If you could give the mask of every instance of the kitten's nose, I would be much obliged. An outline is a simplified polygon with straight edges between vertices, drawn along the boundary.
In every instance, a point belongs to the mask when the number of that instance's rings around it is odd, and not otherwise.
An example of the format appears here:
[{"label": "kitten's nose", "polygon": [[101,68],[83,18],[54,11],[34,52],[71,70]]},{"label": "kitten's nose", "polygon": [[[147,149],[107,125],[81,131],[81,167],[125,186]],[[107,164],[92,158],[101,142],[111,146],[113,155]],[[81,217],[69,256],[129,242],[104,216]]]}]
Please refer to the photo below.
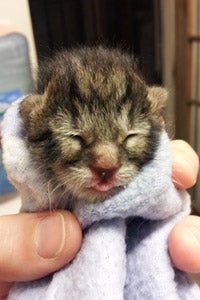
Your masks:
[{"label": "kitten's nose", "polygon": [[116,172],[117,172],[118,168],[119,167],[108,168],[108,169],[97,167],[94,167],[92,168],[94,172],[95,171],[102,180],[107,180],[113,177]]}]

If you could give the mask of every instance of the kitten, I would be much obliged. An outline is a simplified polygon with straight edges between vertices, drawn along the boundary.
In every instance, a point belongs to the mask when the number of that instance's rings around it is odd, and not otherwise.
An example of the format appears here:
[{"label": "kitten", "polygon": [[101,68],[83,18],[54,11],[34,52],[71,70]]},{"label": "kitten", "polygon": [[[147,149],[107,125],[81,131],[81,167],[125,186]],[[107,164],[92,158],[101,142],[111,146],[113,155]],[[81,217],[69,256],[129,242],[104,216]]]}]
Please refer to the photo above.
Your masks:
[{"label": "kitten", "polygon": [[21,103],[20,113],[24,123],[25,137],[33,161],[54,188],[57,187],[73,197],[74,201],[79,198],[88,201],[102,201],[119,191],[131,181],[143,165],[153,158],[157,147],[162,127],[162,111],[167,93],[160,88],[149,88],[138,73],[133,57],[116,49],[108,49],[100,46],[91,48],[85,47],[59,53],[52,59],[45,62],[38,73],[38,79],[35,94],[29,96]]}]

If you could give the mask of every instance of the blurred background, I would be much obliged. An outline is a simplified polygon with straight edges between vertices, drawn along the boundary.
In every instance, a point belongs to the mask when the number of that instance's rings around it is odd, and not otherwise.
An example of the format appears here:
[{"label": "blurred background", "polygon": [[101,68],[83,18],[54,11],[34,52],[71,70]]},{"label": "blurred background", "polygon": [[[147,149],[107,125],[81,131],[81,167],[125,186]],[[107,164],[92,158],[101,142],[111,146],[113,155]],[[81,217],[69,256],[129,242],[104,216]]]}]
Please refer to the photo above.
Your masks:
[{"label": "blurred background", "polygon": [[[140,68],[149,84],[165,86],[169,91],[166,116],[168,124],[167,128],[171,137],[184,139],[190,143],[196,151],[200,153],[200,31],[200,0],[83,0],[0,0],[0,57],[2,57],[1,51],[5,44],[5,38],[9,51],[15,40],[18,44],[17,49],[12,49],[9,60],[9,67],[13,58],[13,68],[22,72],[17,77],[21,81],[16,84],[16,74],[13,75],[13,86],[6,89],[5,76],[0,76],[0,102],[2,97],[4,102],[8,92],[18,90],[22,94],[31,92],[34,71],[43,58],[51,55],[62,47],[69,48],[77,45],[101,43],[113,46],[119,46],[130,52],[134,53]],[[190,191],[194,200],[194,206],[200,212],[200,179],[196,186]],[[2,185],[0,176],[0,199],[3,204],[10,197],[1,191]],[[2,70],[1,64],[5,64],[5,60],[0,60],[0,69]],[[19,64],[16,57],[16,52],[21,59]],[[10,69],[4,65],[4,70]],[[18,64],[18,68],[14,67]]]}]

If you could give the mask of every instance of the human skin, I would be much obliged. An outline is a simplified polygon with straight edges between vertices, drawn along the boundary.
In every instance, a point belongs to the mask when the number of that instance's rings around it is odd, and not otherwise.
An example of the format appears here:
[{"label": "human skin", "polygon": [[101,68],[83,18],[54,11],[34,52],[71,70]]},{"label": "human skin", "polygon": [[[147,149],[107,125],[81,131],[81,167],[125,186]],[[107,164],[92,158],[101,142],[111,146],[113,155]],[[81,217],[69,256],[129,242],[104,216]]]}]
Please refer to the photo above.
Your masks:
[{"label": "human skin", "polygon": [[[174,263],[176,267],[187,272],[194,273],[200,272],[200,217],[191,215],[187,217],[180,222],[173,228],[169,237],[169,252]],[[186,189],[191,187],[195,184],[199,168],[199,158],[190,146],[185,142],[181,140],[176,140],[171,142],[173,163],[172,170],[172,179],[176,187],[180,189]]]},{"label": "human skin", "polygon": [[[74,258],[81,246],[82,236],[81,228],[75,216],[68,211],[58,210],[60,211],[36,213],[24,213],[13,215],[0,216],[0,238],[1,242],[0,265],[0,298],[5,297],[8,293],[14,281],[24,281],[33,280],[44,276],[60,268]],[[187,272],[200,272],[200,218],[196,216],[189,216],[176,225],[171,232],[169,239],[169,252],[174,263],[178,268]],[[189,188],[195,184],[199,167],[199,160],[197,155],[191,147],[183,141],[179,140],[171,141],[172,153],[172,180],[178,189]]]}]

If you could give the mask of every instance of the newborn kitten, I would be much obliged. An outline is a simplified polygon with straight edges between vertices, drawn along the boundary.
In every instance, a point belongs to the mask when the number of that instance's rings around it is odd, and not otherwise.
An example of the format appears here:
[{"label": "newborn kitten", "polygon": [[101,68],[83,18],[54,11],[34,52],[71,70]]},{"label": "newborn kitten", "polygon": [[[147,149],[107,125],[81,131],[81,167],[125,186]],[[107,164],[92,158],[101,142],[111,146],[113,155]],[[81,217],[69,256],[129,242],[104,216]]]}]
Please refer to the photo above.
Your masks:
[{"label": "newborn kitten", "polygon": [[20,113],[24,123],[26,142],[34,162],[49,182],[51,187],[60,189],[75,200],[82,199],[89,201],[102,201],[124,188],[132,179],[143,165],[154,157],[162,127],[162,108],[167,94],[160,88],[149,88],[137,73],[133,57],[120,51],[101,47],[88,48],[84,47],[70,51],[59,52],[52,60],[46,61],[38,73],[37,89],[34,95],[29,96],[21,103]]}]

